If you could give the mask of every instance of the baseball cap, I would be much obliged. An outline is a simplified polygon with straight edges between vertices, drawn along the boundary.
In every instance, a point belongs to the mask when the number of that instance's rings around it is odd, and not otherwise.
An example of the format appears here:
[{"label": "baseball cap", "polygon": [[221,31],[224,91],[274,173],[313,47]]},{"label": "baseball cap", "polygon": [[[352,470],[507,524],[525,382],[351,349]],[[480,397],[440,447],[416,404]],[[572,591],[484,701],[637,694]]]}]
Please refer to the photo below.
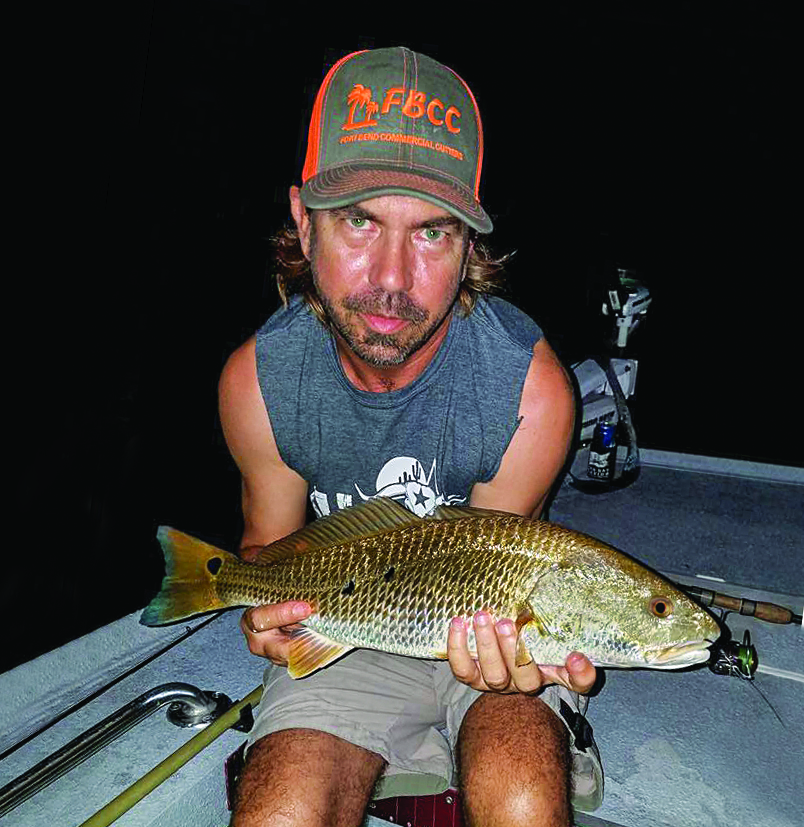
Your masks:
[{"label": "baseball cap", "polygon": [[442,207],[481,233],[490,233],[493,225],[477,198],[483,157],[483,136],[480,116],[474,96],[464,81],[451,69],[426,56],[401,47],[355,52],[339,60],[327,74],[317,95],[310,124],[306,159],[302,175],[301,201],[310,209],[328,209],[387,194],[415,195]]}]

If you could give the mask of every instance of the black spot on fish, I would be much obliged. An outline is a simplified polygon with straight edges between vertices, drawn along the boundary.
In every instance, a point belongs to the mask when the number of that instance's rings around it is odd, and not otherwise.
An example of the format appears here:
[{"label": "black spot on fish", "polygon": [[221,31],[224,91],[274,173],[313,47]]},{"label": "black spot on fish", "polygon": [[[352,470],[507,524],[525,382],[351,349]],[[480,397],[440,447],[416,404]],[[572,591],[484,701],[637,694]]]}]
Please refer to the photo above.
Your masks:
[{"label": "black spot on fish", "polygon": [[353,579],[351,579],[342,587],[341,594],[345,596],[349,596],[353,594],[355,589],[355,583]]},{"label": "black spot on fish", "polygon": [[207,569],[212,575],[216,575],[220,569],[223,561],[220,557],[212,557],[207,562]]},{"label": "black spot on fish", "polygon": [[394,578],[395,574],[395,567],[391,565],[384,575],[384,581],[389,582]]}]

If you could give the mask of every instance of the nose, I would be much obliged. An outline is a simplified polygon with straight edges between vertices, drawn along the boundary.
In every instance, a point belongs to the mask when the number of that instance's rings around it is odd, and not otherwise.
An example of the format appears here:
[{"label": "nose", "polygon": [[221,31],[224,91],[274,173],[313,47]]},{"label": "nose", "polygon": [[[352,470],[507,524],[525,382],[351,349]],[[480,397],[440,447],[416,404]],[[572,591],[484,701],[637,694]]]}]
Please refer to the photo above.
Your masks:
[{"label": "nose", "polygon": [[388,293],[396,293],[408,291],[412,288],[412,251],[410,242],[403,233],[388,233],[381,239],[381,243],[375,247],[375,257],[370,269],[370,281],[373,286],[381,289]]}]

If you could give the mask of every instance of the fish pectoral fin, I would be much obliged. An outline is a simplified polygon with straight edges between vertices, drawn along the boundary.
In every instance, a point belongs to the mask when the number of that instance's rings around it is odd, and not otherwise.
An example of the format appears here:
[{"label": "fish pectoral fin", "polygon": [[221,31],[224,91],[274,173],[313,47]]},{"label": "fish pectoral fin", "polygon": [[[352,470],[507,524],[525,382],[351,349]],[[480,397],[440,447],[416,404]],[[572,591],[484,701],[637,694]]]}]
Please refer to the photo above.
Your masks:
[{"label": "fish pectoral fin", "polygon": [[524,666],[530,664],[533,660],[531,655],[522,638],[520,637],[517,641],[517,646],[515,660],[515,666]]},{"label": "fish pectoral fin", "polygon": [[308,628],[301,628],[293,632],[290,647],[288,667],[288,673],[291,678],[296,679],[302,678],[328,665],[352,650],[353,646],[339,643],[330,639],[323,635]]},{"label": "fish pectoral fin", "polygon": [[515,662],[515,666],[523,666],[531,663],[533,659],[520,633],[523,627],[534,620],[533,614],[530,607],[524,607],[518,612],[515,624],[518,635]]},{"label": "fish pectoral fin", "polygon": [[530,605],[527,608],[522,610],[517,617],[516,625],[518,632],[527,624],[536,631],[538,635],[545,638],[552,636],[544,617]]}]

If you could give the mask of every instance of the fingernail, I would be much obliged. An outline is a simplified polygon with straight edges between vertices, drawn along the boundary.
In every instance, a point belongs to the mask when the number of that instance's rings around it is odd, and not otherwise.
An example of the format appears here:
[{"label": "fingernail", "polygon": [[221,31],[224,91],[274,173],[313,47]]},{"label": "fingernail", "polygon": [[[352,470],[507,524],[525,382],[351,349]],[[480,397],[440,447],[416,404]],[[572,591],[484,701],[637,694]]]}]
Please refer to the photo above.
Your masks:
[{"label": "fingernail", "polygon": [[483,627],[487,626],[491,623],[491,619],[489,615],[484,612],[477,612],[474,617],[476,624]]},{"label": "fingernail", "polygon": [[498,633],[504,636],[512,636],[516,634],[516,631],[513,623],[509,620],[501,620],[497,625],[497,629]]},{"label": "fingernail", "polygon": [[584,658],[581,654],[577,653],[571,653],[567,659],[567,667],[581,668],[584,664]]},{"label": "fingernail", "polygon": [[451,620],[451,628],[456,631],[465,631],[465,624],[463,618],[456,617]]},{"label": "fingernail", "polygon": [[299,618],[303,617],[309,613],[309,606],[305,603],[302,602],[292,603],[291,610],[291,615],[295,618]]},{"label": "fingernail", "polygon": [[244,614],[244,622],[247,627],[251,632],[256,633],[262,631],[261,627],[256,624],[254,618],[252,609],[248,609]]}]

